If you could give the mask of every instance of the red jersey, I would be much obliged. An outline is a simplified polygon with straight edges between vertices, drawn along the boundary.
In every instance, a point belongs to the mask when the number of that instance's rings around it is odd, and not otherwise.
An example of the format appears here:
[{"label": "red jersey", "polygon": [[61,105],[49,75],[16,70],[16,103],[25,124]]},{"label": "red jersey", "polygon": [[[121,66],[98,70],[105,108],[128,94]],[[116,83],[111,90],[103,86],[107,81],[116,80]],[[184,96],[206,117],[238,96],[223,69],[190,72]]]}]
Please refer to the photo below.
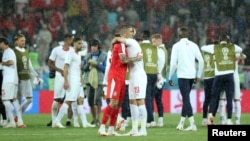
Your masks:
[{"label": "red jersey", "polygon": [[114,44],[112,49],[111,60],[108,76],[108,81],[106,98],[116,99],[120,101],[121,102],[123,101],[125,94],[125,83],[127,67],[127,64],[123,64],[120,59],[119,54],[121,53],[125,53],[127,57],[127,53],[125,45],[121,43],[117,43],[115,44]]},{"label": "red jersey", "polygon": [[115,77],[116,79],[123,80],[125,81],[126,77],[127,64],[123,64],[120,59],[119,54],[121,53],[125,53],[127,57],[127,52],[125,44],[120,43],[116,43],[113,45],[112,52],[111,61],[108,77]]}]

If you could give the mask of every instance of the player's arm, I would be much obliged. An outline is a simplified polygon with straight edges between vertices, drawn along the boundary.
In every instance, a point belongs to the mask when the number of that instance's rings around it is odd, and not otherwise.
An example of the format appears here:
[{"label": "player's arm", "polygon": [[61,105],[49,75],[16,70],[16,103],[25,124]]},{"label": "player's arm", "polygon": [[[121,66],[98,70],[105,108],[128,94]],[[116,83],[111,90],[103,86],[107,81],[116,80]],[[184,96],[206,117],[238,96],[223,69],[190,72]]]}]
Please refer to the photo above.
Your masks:
[{"label": "player's arm", "polygon": [[1,62],[0,64],[2,64],[2,66],[10,66],[14,64],[14,61],[12,60],[7,60],[9,61]]},{"label": "player's arm", "polygon": [[58,69],[55,65],[55,62],[53,60],[49,59],[48,61],[48,65],[50,69],[50,70],[54,70],[60,72],[63,76],[63,70],[59,68]]},{"label": "player's arm", "polygon": [[120,42],[125,44],[126,42],[126,38],[122,37],[116,37],[112,39],[112,44],[117,43],[115,42]]},{"label": "player's arm", "polygon": [[63,72],[64,80],[64,88],[66,91],[69,87],[68,74],[69,64],[65,63]]},{"label": "player's arm", "polygon": [[134,61],[138,61],[142,60],[142,53],[138,53],[136,57],[128,58],[125,53],[120,53],[119,56],[122,63],[127,63],[125,64],[136,62]]}]

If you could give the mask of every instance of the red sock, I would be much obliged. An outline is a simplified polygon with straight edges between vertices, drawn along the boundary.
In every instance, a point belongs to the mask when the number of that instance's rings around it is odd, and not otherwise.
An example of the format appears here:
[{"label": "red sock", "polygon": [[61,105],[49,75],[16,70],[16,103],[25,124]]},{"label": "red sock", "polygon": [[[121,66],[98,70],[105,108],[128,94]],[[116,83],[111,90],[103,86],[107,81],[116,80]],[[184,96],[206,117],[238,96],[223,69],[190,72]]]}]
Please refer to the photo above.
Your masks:
[{"label": "red sock", "polygon": [[110,117],[111,117],[113,109],[109,104],[105,109],[103,115],[102,120],[102,124],[106,124],[109,118]]},{"label": "red sock", "polygon": [[111,116],[110,122],[110,126],[115,126],[115,125],[117,121],[117,117],[119,112],[119,109],[114,109]]}]

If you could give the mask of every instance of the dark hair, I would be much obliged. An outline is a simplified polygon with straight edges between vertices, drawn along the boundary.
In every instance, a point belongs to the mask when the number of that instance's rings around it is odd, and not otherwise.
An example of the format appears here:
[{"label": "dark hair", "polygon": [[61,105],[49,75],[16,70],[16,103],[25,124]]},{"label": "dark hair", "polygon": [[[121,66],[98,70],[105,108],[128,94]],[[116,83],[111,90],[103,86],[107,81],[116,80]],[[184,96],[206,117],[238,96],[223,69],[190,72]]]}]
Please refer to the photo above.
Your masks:
[{"label": "dark hair", "polygon": [[73,40],[73,43],[83,40],[81,38],[77,37],[76,36]]},{"label": "dark hair", "polygon": [[145,39],[149,39],[150,37],[150,31],[148,30],[144,30],[143,33],[142,38]]},{"label": "dark hair", "polygon": [[90,46],[98,46],[99,51],[101,49],[100,42],[99,40],[95,39],[94,39],[90,41]]},{"label": "dark hair", "polygon": [[3,37],[0,37],[0,43],[4,43],[5,45],[9,45],[9,43],[7,39]]},{"label": "dark hair", "polygon": [[222,33],[219,38],[221,42],[222,41],[225,41],[230,42],[230,36],[228,34],[224,33]]},{"label": "dark hair", "polygon": [[74,36],[70,34],[65,34],[64,36],[64,40],[70,38],[72,38]]}]

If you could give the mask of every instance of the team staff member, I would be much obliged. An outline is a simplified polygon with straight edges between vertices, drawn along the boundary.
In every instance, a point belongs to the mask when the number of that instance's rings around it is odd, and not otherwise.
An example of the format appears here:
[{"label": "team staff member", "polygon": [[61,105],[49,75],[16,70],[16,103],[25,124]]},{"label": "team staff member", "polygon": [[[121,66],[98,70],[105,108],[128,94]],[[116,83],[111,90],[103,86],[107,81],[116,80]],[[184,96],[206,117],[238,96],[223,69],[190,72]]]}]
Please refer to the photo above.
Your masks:
[{"label": "team staff member", "polygon": [[100,125],[100,120],[99,122],[100,116],[102,103],[103,89],[103,81],[105,73],[106,66],[107,54],[101,50],[101,46],[99,41],[95,39],[94,39],[90,41],[90,43],[91,51],[86,55],[83,62],[84,78],[84,82],[86,85],[86,93],[89,105],[91,110],[92,117],[93,122],[90,122],[98,126]]},{"label": "team staff member", "polygon": [[202,47],[201,50],[209,53],[214,54],[215,62],[215,76],[212,88],[212,92],[210,104],[209,106],[208,123],[209,124],[213,123],[214,116],[213,113],[216,113],[217,109],[218,100],[221,92],[224,90],[226,94],[227,104],[227,124],[232,124],[231,117],[232,119],[232,106],[234,91],[235,91],[234,86],[234,79],[235,63],[235,59],[236,53],[241,53],[243,49],[236,45],[231,44],[227,42],[228,38],[227,34],[222,34],[220,37],[220,43],[218,44],[214,44]]},{"label": "team staff member", "polygon": [[[15,46],[14,51],[16,55],[17,63],[17,68],[19,81],[18,90],[18,99],[20,104],[21,104],[21,109],[23,113],[32,101],[33,94],[32,89],[31,75],[32,76],[34,76],[35,80],[36,78],[39,83],[40,79],[37,73],[34,69],[32,65],[31,61],[29,57],[29,53],[27,49],[25,49],[25,45],[26,39],[24,35],[22,34],[17,34],[14,39],[15,42]],[[23,97],[27,99],[22,103],[22,99]],[[22,126],[25,127],[25,125]]]},{"label": "team staff member", "polygon": [[[157,47],[158,61],[158,65],[157,71],[158,69],[157,80],[153,100],[155,99],[158,112],[158,121],[156,125],[159,127],[162,127],[163,125],[163,118],[164,112],[162,99],[162,95],[163,85],[165,84],[166,80],[167,69],[168,63],[168,54],[164,44],[162,42],[162,35],[160,34],[153,34],[151,37],[152,44],[156,46]],[[153,104],[153,101],[152,102]]]},{"label": "team staff member", "polygon": [[[204,61],[203,79],[204,81],[204,99],[203,103],[202,122],[202,126],[206,126],[207,124],[207,119],[209,104],[210,103],[212,87],[214,78],[214,61],[213,54],[205,52],[202,52],[203,57]],[[208,40],[207,43],[207,45],[212,44],[212,41]]]},{"label": "team staff member", "polygon": [[[183,130],[184,124],[186,117],[190,118],[189,119],[190,125],[184,130],[191,131],[196,131],[197,129],[194,118],[193,113],[192,107],[190,101],[190,92],[192,88],[193,84],[198,82],[202,75],[204,64],[201,52],[197,44],[189,40],[188,39],[188,29],[185,27],[180,27],[182,28],[178,28],[178,33],[180,40],[176,43],[173,45],[171,55],[170,63],[169,80],[169,85],[173,87],[172,77],[175,71],[177,72],[178,82],[179,87],[182,98],[183,106],[182,104],[181,118],[179,123],[177,127],[175,128],[178,130]],[[198,71],[196,68],[196,59],[198,62]]]},{"label": "team staff member", "polygon": [[147,84],[146,97],[145,101],[147,112],[147,125],[148,127],[152,127],[156,126],[156,123],[154,122],[153,107],[153,99],[155,91],[154,92],[155,85],[157,81],[157,76],[158,72],[157,68],[158,60],[158,56],[157,47],[153,45],[150,41],[150,33],[148,30],[144,30],[142,35],[143,40],[140,44],[143,54],[144,70],[146,71],[147,77]]}]

